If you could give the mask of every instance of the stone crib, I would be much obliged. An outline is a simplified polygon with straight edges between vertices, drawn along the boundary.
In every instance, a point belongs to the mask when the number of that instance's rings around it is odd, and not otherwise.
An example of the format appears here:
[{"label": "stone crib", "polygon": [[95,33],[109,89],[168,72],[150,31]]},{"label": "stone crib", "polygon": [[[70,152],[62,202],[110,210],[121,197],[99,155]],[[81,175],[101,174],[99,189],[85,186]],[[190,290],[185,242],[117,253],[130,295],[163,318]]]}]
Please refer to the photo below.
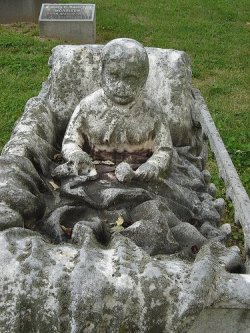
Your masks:
[{"label": "stone crib", "polygon": [[214,321],[220,320],[221,310],[240,309],[233,317],[238,319],[250,305],[249,282],[237,247],[226,248],[224,244],[230,234],[229,225],[219,225],[224,204],[222,199],[214,199],[215,188],[206,169],[207,147],[202,128],[197,119],[197,108],[191,86],[191,71],[189,58],[184,52],[143,47],[139,42],[128,39],[116,39],[103,47],[96,45],[56,47],[50,59],[51,72],[39,95],[28,101],[24,114],[14,129],[11,139],[4,148],[0,161],[0,226],[2,275],[0,279],[2,291],[0,328],[13,332],[195,332],[201,328],[208,311],[218,308]]}]

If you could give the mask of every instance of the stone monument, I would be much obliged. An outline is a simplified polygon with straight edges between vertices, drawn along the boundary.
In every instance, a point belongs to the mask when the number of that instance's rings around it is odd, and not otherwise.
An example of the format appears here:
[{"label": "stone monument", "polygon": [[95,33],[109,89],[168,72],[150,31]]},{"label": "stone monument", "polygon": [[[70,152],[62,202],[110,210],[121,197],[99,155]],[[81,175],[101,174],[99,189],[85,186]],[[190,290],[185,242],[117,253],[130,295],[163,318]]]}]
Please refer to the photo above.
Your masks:
[{"label": "stone monument", "polygon": [[48,4],[46,3],[42,5],[41,12],[39,18],[39,22],[40,36],[44,38],[55,38],[65,40],[71,42],[82,44],[95,43],[96,35],[96,21],[95,4]]},{"label": "stone monument", "polygon": [[1,271],[0,282],[2,293],[0,326],[3,331],[20,332],[193,332],[209,330],[233,333],[236,326],[246,333],[249,327],[250,289],[249,276],[236,246],[228,248],[224,245],[230,234],[230,225],[219,225],[224,206],[223,198],[214,199],[215,186],[210,182],[210,175],[205,166],[207,156],[206,137],[197,116],[199,103],[191,86],[191,71],[189,59],[184,52],[144,47],[136,41],[126,38],[113,40],[106,45],[57,46],[50,59],[51,72],[39,95],[28,101],[24,114],[14,129],[11,139],[4,148],[0,161],[0,263]]},{"label": "stone monument", "polygon": [[[1,23],[8,24],[6,23],[25,22],[33,22],[37,23],[39,15],[43,1],[41,0],[0,0],[0,25]],[[56,3],[57,1],[58,0],[48,1],[46,0],[47,3]]]}]

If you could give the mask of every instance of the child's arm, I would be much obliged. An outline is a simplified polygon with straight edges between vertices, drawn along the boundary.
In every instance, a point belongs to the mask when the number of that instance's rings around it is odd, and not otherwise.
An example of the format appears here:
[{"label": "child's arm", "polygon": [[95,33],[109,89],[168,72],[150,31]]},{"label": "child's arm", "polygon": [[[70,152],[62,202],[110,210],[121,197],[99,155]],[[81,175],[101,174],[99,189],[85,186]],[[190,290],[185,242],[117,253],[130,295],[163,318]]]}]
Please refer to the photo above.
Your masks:
[{"label": "child's arm", "polygon": [[63,156],[67,161],[71,161],[75,164],[75,168],[81,171],[85,170],[87,172],[94,167],[90,157],[87,153],[82,150],[84,142],[84,114],[83,105],[79,104],[76,108],[71,118],[66,131],[62,145],[62,152]]},{"label": "child's arm", "polygon": [[155,131],[154,152],[152,156],[143,164],[137,169],[135,173],[139,178],[148,180],[157,178],[160,176],[164,176],[167,172],[170,166],[172,154],[172,142],[168,125],[166,119],[162,119],[164,120],[156,122]]}]

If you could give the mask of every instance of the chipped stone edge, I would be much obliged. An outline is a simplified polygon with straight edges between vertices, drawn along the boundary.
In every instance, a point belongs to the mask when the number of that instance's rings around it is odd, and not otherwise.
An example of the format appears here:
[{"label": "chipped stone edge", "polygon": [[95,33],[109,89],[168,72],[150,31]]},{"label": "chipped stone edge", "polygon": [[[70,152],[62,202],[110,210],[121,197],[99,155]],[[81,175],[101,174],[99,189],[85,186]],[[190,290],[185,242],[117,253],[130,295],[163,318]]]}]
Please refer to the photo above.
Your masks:
[{"label": "chipped stone edge", "polygon": [[220,177],[224,180],[227,195],[233,203],[235,211],[235,216],[234,218],[236,223],[240,223],[243,229],[244,235],[245,246],[247,257],[247,263],[248,273],[250,273],[250,200],[245,189],[242,184],[235,168],[218,131],[210,114],[207,106],[199,90],[197,89],[192,89],[192,91],[195,101],[198,114],[199,120],[204,132],[207,136],[212,150],[215,155],[219,171]]}]

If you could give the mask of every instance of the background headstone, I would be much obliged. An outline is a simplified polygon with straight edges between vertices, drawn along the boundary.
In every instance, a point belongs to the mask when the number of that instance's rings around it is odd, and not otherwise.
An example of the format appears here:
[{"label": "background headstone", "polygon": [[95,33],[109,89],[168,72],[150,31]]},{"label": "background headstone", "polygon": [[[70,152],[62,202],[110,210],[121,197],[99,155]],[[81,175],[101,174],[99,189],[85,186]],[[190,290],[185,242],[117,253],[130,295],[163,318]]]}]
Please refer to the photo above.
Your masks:
[{"label": "background headstone", "polygon": [[66,40],[66,41],[84,44],[89,43],[95,43],[96,35],[96,23],[95,4],[43,4],[41,10],[39,18],[39,22],[40,36],[46,38],[56,38]]},{"label": "background headstone", "polygon": [[[28,22],[38,22],[38,19],[41,8],[43,1],[41,0],[0,0],[0,23],[8,24],[7,23],[23,22],[27,21]],[[55,3],[58,1],[56,0],[51,1],[47,0],[46,0],[46,2],[51,3]]]}]

